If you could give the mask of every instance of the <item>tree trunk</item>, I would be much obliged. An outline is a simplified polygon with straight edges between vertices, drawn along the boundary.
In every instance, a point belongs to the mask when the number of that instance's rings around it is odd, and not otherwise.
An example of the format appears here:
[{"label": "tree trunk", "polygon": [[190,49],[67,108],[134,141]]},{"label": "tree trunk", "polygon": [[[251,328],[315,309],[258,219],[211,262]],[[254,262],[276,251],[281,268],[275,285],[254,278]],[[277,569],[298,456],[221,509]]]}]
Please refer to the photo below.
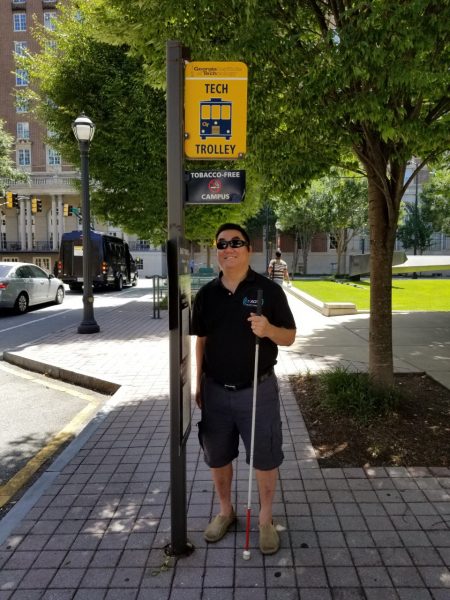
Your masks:
[{"label": "tree trunk", "polygon": [[307,263],[308,261],[308,257],[309,249],[302,245],[302,249],[303,269],[303,273],[305,276],[308,272],[308,267]]},{"label": "tree trunk", "polygon": [[336,274],[337,276],[345,274],[346,266],[345,255],[347,248],[348,241],[347,240],[347,228],[343,228],[345,229],[337,230],[334,234],[337,244],[336,243],[337,263],[337,270]]},{"label": "tree trunk", "polygon": [[294,248],[292,260],[292,276],[293,278],[296,271],[297,271],[298,257],[299,248],[297,247],[299,246],[298,241],[298,236],[296,233],[294,241]]},{"label": "tree trunk", "polygon": [[371,242],[370,261],[370,315],[369,338],[369,373],[377,383],[383,386],[391,386],[393,382],[392,314],[392,261],[396,229],[396,218],[392,213],[389,217],[386,199],[374,179],[368,176],[369,216],[370,238]]}]

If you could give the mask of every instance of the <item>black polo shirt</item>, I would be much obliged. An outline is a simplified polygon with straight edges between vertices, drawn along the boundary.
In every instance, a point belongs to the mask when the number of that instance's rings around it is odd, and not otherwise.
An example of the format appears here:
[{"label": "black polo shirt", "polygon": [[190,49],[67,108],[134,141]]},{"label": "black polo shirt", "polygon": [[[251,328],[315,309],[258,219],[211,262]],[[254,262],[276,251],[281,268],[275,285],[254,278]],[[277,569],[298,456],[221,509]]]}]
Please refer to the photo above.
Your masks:
[{"label": "black polo shirt", "polygon": [[[239,283],[234,295],[222,285],[220,276],[203,286],[196,295],[193,309],[192,324],[192,334],[206,338],[203,371],[217,381],[224,384],[240,384],[252,381],[254,372],[255,348],[255,337],[247,320],[251,312],[256,312],[257,293],[260,288],[263,292],[262,313],[272,325],[289,329],[295,329],[295,322],[284,292],[280,286],[267,278],[249,269],[246,279]],[[268,338],[261,338],[260,343],[258,370],[259,374],[264,373],[276,364],[278,346]]]}]

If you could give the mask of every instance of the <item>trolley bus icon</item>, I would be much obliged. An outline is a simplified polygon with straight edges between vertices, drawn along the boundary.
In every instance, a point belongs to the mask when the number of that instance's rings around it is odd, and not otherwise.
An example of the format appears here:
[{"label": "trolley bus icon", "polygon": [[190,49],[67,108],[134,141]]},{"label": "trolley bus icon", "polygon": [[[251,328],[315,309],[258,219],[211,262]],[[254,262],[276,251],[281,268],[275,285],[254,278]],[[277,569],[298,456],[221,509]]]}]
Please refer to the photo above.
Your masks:
[{"label": "trolley bus icon", "polygon": [[231,139],[232,111],[232,101],[224,101],[220,98],[212,98],[208,101],[200,101],[200,137],[204,140],[209,137],[223,137],[227,140]]}]

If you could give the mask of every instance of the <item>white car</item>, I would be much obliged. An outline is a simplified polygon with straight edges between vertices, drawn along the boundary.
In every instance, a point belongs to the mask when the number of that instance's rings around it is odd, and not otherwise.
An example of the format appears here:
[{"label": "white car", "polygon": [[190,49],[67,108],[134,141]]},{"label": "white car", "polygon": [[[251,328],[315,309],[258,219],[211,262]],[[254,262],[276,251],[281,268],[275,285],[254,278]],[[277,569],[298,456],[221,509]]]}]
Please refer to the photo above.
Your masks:
[{"label": "white car", "polygon": [[61,304],[64,299],[64,285],[62,281],[34,264],[15,262],[0,262],[0,308],[13,308],[17,313],[21,314],[27,311],[29,306],[52,302],[56,304]]}]

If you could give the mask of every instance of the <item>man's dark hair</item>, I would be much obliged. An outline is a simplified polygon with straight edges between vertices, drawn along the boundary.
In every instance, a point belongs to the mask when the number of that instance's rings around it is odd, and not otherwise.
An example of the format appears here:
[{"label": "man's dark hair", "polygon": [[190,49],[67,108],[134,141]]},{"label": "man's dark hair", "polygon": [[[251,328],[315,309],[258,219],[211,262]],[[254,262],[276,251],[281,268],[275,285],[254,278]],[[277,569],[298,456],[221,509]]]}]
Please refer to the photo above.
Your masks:
[{"label": "man's dark hair", "polygon": [[226,230],[236,230],[240,232],[244,238],[246,242],[250,245],[250,239],[248,234],[245,229],[241,226],[237,224],[233,223],[225,223],[220,226],[216,232],[215,236],[215,240],[217,241],[219,237],[220,233]]},{"label": "man's dark hair", "polygon": [[281,251],[276,251],[275,253],[276,257],[280,258],[281,256]]}]

